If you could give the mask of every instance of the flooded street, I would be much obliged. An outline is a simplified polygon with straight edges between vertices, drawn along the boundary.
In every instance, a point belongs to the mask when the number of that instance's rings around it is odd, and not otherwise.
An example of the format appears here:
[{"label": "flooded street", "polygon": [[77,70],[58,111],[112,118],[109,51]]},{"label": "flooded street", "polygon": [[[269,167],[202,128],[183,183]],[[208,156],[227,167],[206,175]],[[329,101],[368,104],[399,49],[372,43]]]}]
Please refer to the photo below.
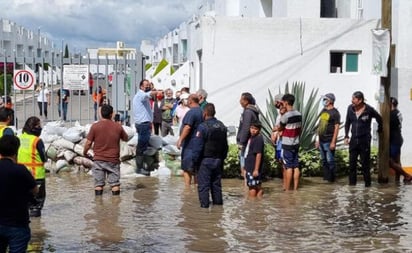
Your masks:
[{"label": "flooded street", "polygon": [[345,177],[333,185],[322,183],[320,179],[304,179],[300,191],[287,193],[281,192],[281,182],[279,178],[264,183],[265,194],[262,200],[245,200],[242,181],[235,179],[223,180],[224,205],[202,210],[199,206],[196,189],[185,190],[181,177],[146,177],[123,179],[121,196],[112,196],[108,188],[101,197],[94,197],[92,176],[81,173],[50,174],[47,179],[47,200],[41,218],[32,218],[32,240],[29,247],[30,252],[389,252],[406,252],[412,248],[412,189],[410,185],[396,185],[392,182],[383,186],[373,184],[371,188],[365,189],[362,183],[355,187],[348,187]]}]

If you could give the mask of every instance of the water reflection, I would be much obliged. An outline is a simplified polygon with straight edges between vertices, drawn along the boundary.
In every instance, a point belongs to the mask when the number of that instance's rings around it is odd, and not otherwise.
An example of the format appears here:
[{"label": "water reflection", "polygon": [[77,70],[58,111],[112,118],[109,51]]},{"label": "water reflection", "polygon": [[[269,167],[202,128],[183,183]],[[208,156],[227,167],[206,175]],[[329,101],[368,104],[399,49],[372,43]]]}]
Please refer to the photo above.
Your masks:
[{"label": "water reflection", "polygon": [[296,192],[282,192],[281,181],[277,179],[264,183],[265,193],[263,199],[249,200],[244,196],[244,189],[240,180],[223,180],[223,191],[224,205],[203,209],[199,207],[199,202],[196,187],[186,191],[181,178],[137,178],[122,180],[122,192],[120,196],[112,196],[108,189],[101,198],[95,198],[91,177],[74,173],[56,176],[52,174],[48,179],[48,198],[41,218],[31,223],[33,252],[231,252],[407,252],[412,246],[412,186],[391,184],[384,186],[374,185],[366,190],[363,186],[349,187],[344,179],[335,184],[325,184],[316,179],[303,180],[301,189]]},{"label": "water reflection", "polygon": [[90,213],[88,213],[83,217],[86,221],[86,227],[83,233],[83,237],[88,238],[88,244],[92,249],[94,244],[97,249],[109,251],[116,251],[120,249],[116,245],[123,240],[123,232],[124,228],[119,225],[119,205],[121,201],[121,196],[97,196],[94,200],[94,205]]},{"label": "water reflection", "polygon": [[224,252],[227,248],[227,244],[224,239],[225,237],[225,233],[222,228],[221,222],[224,211],[222,206],[215,206],[211,205],[211,207],[207,209],[200,207],[197,190],[194,188],[186,188],[181,195],[181,201],[182,203],[180,211],[181,215],[181,220],[177,225],[183,228],[188,236],[186,239],[187,243],[184,248],[190,252]]}]

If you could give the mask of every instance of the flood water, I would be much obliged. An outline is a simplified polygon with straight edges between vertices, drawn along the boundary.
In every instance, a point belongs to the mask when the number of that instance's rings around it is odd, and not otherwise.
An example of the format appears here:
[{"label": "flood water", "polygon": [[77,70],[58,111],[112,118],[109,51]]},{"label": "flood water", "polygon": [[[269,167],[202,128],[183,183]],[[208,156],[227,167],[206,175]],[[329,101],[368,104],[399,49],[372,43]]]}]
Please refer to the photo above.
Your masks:
[{"label": "flood water", "polygon": [[67,173],[50,174],[47,179],[47,200],[41,218],[32,218],[32,240],[29,246],[29,252],[407,252],[412,250],[412,185],[397,185],[392,182],[387,185],[373,184],[371,188],[365,189],[361,181],[356,187],[348,187],[346,178],[342,178],[335,184],[327,184],[316,178],[302,180],[302,186],[298,192],[282,192],[280,179],[275,179],[264,183],[265,197],[260,200],[249,200],[244,197],[244,190],[241,179],[223,179],[224,205],[202,210],[199,206],[196,188],[185,189],[181,177],[145,177],[122,179],[122,191],[120,196],[112,196],[108,188],[101,197],[94,197],[93,178],[85,173]]}]

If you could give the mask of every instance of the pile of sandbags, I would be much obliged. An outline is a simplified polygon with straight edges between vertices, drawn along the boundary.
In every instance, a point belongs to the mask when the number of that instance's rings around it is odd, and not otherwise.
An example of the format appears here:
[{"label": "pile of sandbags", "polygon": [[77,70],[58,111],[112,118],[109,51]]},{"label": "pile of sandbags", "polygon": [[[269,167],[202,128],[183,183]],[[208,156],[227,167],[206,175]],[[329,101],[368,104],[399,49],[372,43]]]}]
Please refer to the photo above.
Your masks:
[{"label": "pile of sandbags", "polygon": [[[48,170],[57,173],[64,171],[77,171],[79,170],[87,172],[92,168],[93,162],[89,157],[94,157],[93,149],[89,150],[88,157],[83,156],[84,145],[86,141],[86,137],[91,125],[82,126],[77,122],[72,128],[66,128],[63,122],[57,121],[55,122],[48,122],[44,127],[40,137],[45,144],[47,156],[52,162],[46,164]],[[177,137],[171,136],[161,137],[152,135],[149,142],[149,146],[145,153],[145,167],[152,172],[151,175],[180,175],[180,160],[180,150],[176,148]],[[120,144],[121,177],[132,177],[136,176],[136,165],[135,161],[136,147],[138,139],[135,129],[124,125],[123,127],[128,136],[128,142],[121,141]],[[173,166],[173,172],[168,166]],[[169,161],[175,161],[174,163]],[[167,159],[162,158],[167,157]]]}]

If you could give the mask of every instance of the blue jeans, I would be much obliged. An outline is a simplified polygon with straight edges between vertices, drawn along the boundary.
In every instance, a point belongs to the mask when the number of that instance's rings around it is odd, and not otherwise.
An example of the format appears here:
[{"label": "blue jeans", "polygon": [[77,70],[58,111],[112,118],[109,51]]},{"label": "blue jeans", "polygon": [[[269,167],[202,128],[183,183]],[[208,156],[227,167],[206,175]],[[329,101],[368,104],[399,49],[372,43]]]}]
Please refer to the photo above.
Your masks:
[{"label": "blue jeans", "polygon": [[151,134],[151,123],[149,122],[145,122],[138,124],[139,123],[135,123],[136,130],[138,134],[138,143],[136,149],[136,155],[139,156],[143,156],[144,152],[146,151],[148,147]]},{"label": "blue jeans", "polygon": [[335,181],[336,173],[335,154],[335,150],[331,150],[330,147],[330,142],[320,142],[319,144],[320,156],[322,164],[323,172],[323,179],[329,181],[329,182],[333,182]]},{"label": "blue jeans", "polygon": [[0,252],[6,252],[7,247],[9,247],[9,252],[11,253],[15,253],[26,252],[29,241],[30,241],[31,235],[30,227],[28,225],[24,227],[13,227],[0,225]]},{"label": "blue jeans", "polygon": [[63,109],[63,120],[66,121],[67,119],[68,103],[64,102],[61,104],[60,102],[58,105],[58,113],[60,118],[61,116],[61,109]]}]

